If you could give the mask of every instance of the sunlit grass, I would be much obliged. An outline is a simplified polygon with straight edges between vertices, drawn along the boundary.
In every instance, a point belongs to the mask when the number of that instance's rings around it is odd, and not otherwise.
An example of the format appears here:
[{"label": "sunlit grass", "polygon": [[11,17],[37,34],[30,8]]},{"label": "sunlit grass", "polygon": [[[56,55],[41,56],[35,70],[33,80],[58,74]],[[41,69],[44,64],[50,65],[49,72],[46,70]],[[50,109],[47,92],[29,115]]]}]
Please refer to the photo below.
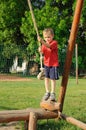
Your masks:
[{"label": "sunlit grass", "polygon": [[[40,102],[43,95],[45,91],[44,86],[44,82],[43,80],[39,80],[36,78],[31,78],[31,80],[29,81],[16,81],[18,82],[12,81],[0,81],[0,110],[11,110],[18,109],[33,108],[39,108],[40,106]],[[86,123],[86,87],[86,79],[79,79],[78,84],[76,84],[76,82],[75,78],[69,78],[64,104],[63,111],[66,115],[71,116],[82,121]],[[38,126],[37,124],[38,130],[80,130],[80,128],[77,128],[77,127],[65,122],[66,121],[61,120],[56,122],[55,120],[48,120],[48,123],[47,120],[43,120],[45,121],[38,121]],[[59,91],[61,82],[61,77],[57,82],[56,95],[58,100]]]}]

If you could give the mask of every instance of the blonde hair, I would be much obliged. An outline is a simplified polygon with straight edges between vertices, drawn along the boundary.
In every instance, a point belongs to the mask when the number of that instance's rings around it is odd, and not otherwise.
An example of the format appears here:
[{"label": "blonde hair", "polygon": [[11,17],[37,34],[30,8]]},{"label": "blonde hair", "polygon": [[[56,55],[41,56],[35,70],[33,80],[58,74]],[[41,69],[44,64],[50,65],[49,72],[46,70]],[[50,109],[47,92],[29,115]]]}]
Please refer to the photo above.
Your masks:
[{"label": "blonde hair", "polygon": [[51,33],[49,34],[54,35],[54,32],[52,28],[46,28],[43,30],[43,34],[46,33]]}]

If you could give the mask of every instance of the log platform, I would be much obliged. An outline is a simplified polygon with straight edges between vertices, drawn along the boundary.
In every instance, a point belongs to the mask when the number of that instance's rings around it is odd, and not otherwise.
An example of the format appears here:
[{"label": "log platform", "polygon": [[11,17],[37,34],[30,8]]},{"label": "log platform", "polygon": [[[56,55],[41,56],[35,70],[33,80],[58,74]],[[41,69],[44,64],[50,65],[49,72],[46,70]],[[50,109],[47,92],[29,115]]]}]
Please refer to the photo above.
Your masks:
[{"label": "log platform", "polygon": [[86,130],[86,124],[72,117],[67,116],[58,111],[50,111],[38,108],[39,109],[30,108],[28,108],[24,110],[12,110],[0,111],[0,123],[16,121],[27,121],[28,128],[26,129],[31,130],[37,130],[37,122],[38,120],[47,119],[54,119],[59,117],[61,120],[61,118],[74,125],[75,125],[84,130]]},{"label": "log platform", "polygon": [[50,99],[46,100],[42,100],[40,103],[40,107],[46,110],[53,111],[59,110],[58,111],[61,109],[61,103],[55,101],[51,101]]}]

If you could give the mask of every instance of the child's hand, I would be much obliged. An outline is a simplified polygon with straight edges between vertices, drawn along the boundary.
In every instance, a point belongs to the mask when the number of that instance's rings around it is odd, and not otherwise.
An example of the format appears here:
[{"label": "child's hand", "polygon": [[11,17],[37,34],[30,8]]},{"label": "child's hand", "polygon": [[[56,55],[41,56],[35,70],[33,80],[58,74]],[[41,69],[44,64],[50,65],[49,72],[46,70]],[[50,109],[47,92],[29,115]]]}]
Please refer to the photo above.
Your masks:
[{"label": "child's hand", "polygon": [[42,52],[41,47],[41,45],[38,49],[39,52]]},{"label": "child's hand", "polygon": [[41,44],[42,39],[39,35],[37,38],[39,43],[40,42]]}]

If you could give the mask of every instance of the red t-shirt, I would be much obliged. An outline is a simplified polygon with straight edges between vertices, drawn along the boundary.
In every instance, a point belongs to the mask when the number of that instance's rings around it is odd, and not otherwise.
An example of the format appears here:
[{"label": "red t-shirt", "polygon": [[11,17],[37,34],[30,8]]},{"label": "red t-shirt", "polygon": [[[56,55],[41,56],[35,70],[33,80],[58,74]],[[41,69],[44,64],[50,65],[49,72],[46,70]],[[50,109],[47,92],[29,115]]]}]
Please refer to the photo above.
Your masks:
[{"label": "red t-shirt", "polygon": [[51,67],[49,66],[55,66],[53,67],[58,66],[59,66],[58,55],[58,42],[54,40],[51,42],[50,43],[50,48],[49,48],[42,44],[42,52],[44,55],[44,65]]}]

